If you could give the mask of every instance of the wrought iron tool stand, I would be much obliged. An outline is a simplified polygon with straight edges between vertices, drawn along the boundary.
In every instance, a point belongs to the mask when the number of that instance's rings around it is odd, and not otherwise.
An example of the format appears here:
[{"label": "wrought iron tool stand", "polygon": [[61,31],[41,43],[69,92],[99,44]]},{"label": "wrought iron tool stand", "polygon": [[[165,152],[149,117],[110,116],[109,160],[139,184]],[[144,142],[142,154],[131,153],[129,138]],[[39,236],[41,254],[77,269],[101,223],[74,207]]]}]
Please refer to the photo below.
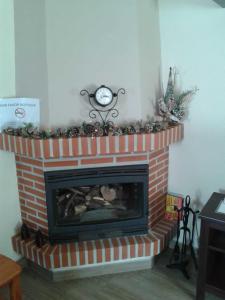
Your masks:
[{"label": "wrought iron tool stand", "polygon": [[[181,209],[176,209],[178,214],[177,225],[177,240],[168,264],[167,267],[173,269],[179,269],[188,280],[190,277],[187,270],[187,267],[190,261],[190,257],[192,259],[196,270],[198,269],[198,266],[196,257],[195,252],[193,247],[194,235],[196,224],[196,217],[199,212],[198,210],[194,211],[190,208],[190,196],[187,196]],[[188,225],[190,213],[192,216],[192,228],[190,229]],[[179,239],[182,232],[183,236],[180,250]],[[188,255],[188,250],[190,251],[190,255]]]}]

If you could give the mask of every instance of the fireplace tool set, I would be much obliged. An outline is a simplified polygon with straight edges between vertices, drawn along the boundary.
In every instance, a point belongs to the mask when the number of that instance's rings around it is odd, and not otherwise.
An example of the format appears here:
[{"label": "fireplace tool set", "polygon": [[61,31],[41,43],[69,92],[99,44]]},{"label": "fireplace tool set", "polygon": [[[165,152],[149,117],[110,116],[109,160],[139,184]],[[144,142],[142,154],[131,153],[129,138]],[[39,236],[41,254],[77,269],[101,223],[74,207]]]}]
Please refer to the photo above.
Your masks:
[{"label": "fireplace tool set", "polygon": [[[194,211],[190,206],[191,199],[188,194],[185,199],[181,208],[179,209],[175,208],[177,212],[177,231],[175,247],[174,248],[167,267],[173,269],[179,269],[188,280],[190,277],[187,270],[188,264],[192,258],[196,271],[198,268],[198,266],[195,252],[193,247],[194,235],[197,224],[196,223],[196,218],[199,210]],[[181,234],[183,235],[181,245],[179,242]],[[192,220],[191,229],[188,227]]]}]

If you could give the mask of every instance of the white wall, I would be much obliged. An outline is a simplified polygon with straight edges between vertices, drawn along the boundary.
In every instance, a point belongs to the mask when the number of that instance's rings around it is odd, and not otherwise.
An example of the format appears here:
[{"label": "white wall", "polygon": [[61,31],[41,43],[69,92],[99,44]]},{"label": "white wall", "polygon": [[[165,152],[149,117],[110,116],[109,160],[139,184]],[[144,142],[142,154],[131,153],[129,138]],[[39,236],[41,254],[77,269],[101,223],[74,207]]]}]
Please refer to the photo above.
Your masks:
[{"label": "white wall", "polygon": [[[15,228],[20,219],[19,205],[16,176],[15,162],[14,155],[0,151],[0,253],[15,259],[18,257],[12,249],[11,242],[11,238],[15,232]],[[14,39],[13,4],[13,0],[0,0],[0,77],[0,97],[15,96],[15,82]]]},{"label": "white wall", "polygon": [[123,86],[128,94],[120,97],[118,105],[120,112],[119,121],[137,120],[153,114],[153,107],[152,103],[158,90],[158,80],[161,61],[160,54],[160,44],[157,0],[72,0],[61,1],[49,0],[14,0],[15,12],[15,46],[16,68],[16,96],[24,96],[37,97],[41,99],[42,124],[52,126],[67,126],[71,123],[79,123],[90,120],[88,115],[90,107],[86,99],[80,96],[80,90],[86,88],[93,92],[100,84],[110,85],[114,91]]},{"label": "white wall", "polygon": [[168,74],[169,66],[176,66],[180,72],[183,83],[183,88],[198,86],[199,90],[191,104],[189,118],[185,123],[185,133],[183,142],[170,148],[169,189],[172,191],[190,195],[194,198],[201,202],[200,206],[207,201],[213,191],[225,190],[225,82],[225,10],[216,5],[212,0],[159,0],[162,59],[164,84],[165,86]]},{"label": "white wall", "polygon": [[155,113],[155,99],[160,98],[161,94],[160,72],[161,70],[161,60],[160,37],[159,25],[158,0],[151,1],[153,0],[138,0],[138,28],[139,26],[138,35],[139,54],[140,74],[140,93],[141,115],[142,119],[146,119],[146,115],[152,117]]},{"label": "white wall", "polygon": [[14,0],[15,31],[15,78],[16,96],[21,96],[37,98],[41,100],[41,123],[46,126],[49,126],[48,92],[47,69],[46,46],[46,37],[45,32],[46,28],[45,23],[45,0]]},{"label": "white wall", "polygon": [[160,52],[158,9],[156,0],[130,0],[116,0],[112,1],[106,0],[70,0],[64,1],[46,0],[46,29],[49,101],[50,125],[65,125],[70,123],[88,121],[89,104],[79,94],[81,89],[86,88],[92,91],[101,84],[110,85],[115,91],[122,86],[127,90],[126,96],[119,99],[120,121],[140,119],[148,114],[153,115],[153,111],[151,102],[155,97],[160,66]]}]

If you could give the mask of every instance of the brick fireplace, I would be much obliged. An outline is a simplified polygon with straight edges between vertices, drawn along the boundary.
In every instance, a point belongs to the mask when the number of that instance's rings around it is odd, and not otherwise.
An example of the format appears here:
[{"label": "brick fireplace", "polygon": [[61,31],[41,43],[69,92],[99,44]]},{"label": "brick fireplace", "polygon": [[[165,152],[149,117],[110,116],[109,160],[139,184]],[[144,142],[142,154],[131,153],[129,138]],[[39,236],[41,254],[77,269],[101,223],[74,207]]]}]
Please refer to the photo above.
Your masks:
[{"label": "brick fireplace", "polygon": [[85,266],[99,265],[121,261],[130,261],[141,258],[150,258],[160,253],[168,243],[173,234],[174,228],[174,223],[164,219],[165,205],[165,197],[168,185],[168,171],[169,145],[183,139],[183,125],[180,124],[158,133],[100,137],[95,138],[87,137],[38,140],[12,136],[4,134],[0,135],[0,149],[16,153],[15,154],[19,195],[22,222],[26,223],[31,228],[35,230],[40,229],[44,234],[49,235],[48,212],[47,213],[45,176],[46,172],[99,168],[134,165],[148,165],[148,233],[143,235],[120,236],[80,241],[72,241],[56,244],[47,243],[41,248],[36,247],[34,239],[23,241],[18,234],[12,238],[13,247],[15,251],[42,267],[49,270],[60,270]]}]

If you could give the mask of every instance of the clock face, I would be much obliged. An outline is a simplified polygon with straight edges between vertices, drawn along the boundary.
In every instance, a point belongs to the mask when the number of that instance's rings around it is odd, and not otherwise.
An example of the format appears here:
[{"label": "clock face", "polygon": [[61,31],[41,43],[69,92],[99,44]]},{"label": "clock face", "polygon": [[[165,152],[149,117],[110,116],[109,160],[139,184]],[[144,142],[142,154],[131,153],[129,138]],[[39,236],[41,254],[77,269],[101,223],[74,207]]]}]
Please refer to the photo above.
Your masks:
[{"label": "clock face", "polygon": [[112,91],[108,87],[102,86],[98,88],[95,93],[95,99],[98,104],[102,106],[106,106],[110,104],[111,103],[113,99],[113,95]]}]

